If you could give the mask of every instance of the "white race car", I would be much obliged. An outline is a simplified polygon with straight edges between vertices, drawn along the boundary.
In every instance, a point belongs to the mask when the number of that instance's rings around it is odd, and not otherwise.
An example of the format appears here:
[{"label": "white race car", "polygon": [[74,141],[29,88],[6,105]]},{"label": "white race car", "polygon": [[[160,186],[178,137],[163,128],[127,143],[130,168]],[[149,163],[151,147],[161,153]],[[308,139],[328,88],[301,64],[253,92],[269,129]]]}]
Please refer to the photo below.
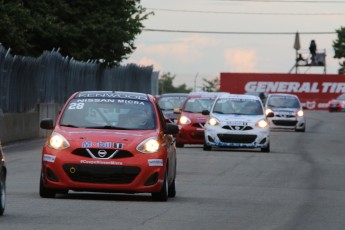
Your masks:
[{"label": "white race car", "polygon": [[303,108],[298,97],[292,94],[269,94],[268,98],[267,98],[265,106],[266,114],[273,112],[274,116],[268,119],[270,123],[270,129],[288,129],[303,132],[305,132],[306,126],[306,120],[304,114]]},{"label": "white race car", "polygon": [[[239,94],[221,94],[215,101],[210,111],[205,111],[202,113],[210,115],[209,116],[205,125],[205,137],[204,150],[210,150],[214,147],[239,148],[260,148],[262,152],[270,152],[270,134],[269,123],[265,114],[263,104],[258,96]],[[268,116],[273,116],[273,114],[269,114]]]}]

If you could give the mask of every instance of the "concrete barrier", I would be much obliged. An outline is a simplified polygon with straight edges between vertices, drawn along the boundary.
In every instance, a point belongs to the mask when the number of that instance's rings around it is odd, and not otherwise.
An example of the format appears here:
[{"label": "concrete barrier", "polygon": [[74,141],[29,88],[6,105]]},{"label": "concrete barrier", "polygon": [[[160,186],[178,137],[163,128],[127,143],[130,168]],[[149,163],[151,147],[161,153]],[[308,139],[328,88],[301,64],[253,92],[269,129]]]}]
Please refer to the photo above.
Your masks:
[{"label": "concrete barrier", "polygon": [[34,139],[39,137],[39,112],[31,112],[29,113],[12,113],[0,114],[0,134],[1,142],[4,144],[11,142],[23,140],[28,139]]},{"label": "concrete barrier", "polygon": [[1,143],[5,144],[7,143],[24,140],[35,139],[45,137],[50,133],[50,130],[44,130],[40,128],[39,124],[41,119],[46,118],[51,118],[55,121],[57,117],[60,110],[60,106],[56,104],[52,103],[43,103],[38,106],[38,111],[23,113],[0,113],[0,135]]}]

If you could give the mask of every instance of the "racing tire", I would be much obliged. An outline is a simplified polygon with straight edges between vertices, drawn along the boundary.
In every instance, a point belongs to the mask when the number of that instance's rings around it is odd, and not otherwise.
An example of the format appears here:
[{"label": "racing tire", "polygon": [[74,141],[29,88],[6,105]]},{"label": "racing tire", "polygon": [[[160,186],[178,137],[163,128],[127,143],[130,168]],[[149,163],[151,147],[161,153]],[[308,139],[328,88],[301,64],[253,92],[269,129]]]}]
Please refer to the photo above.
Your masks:
[{"label": "racing tire", "polygon": [[208,144],[204,143],[203,148],[204,151],[211,151],[212,149],[212,147],[207,145]]},{"label": "racing tire", "polygon": [[176,196],[176,191],[175,178],[169,187],[168,190],[168,197],[172,198]]},{"label": "racing tire", "polygon": [[168,195],[169,187],[167,177],[167,169],[166,171],[163,184],[161,190],[158,192],[153,192],[152,195],[152,199],[155,201],[160,201],[164,202],[168,200]]},{"label": "racing tire", "polygon": [[0,175],[0,216],[2,216],[4,214],[6,201],[6,188],[5,177],[4,175]]},{"label": "racing tire", "polygon": [[267,147],[261,148],[261,152],[270,152],[270,143],[267,144],[269,145],[265,146]]},{"label": "racing tire", "polygon": [[185,146],[183,145],[185,144],[176,142],[176,147],[179,148],[183,148]]},{"label": "racing tire", "polygon": [[55,190],[48,188],[47,189],[44,185],[43,179],[41,174],[40,181],[39,193],[40,197],[45,198],[55,198],[56,192],[57,194],[56,190]]},{"label": "racing tire", "polygon": [[303,129],[297,129],[294,131],[299,132],[305,132],[306,128],[305,130],[305,126]]}]

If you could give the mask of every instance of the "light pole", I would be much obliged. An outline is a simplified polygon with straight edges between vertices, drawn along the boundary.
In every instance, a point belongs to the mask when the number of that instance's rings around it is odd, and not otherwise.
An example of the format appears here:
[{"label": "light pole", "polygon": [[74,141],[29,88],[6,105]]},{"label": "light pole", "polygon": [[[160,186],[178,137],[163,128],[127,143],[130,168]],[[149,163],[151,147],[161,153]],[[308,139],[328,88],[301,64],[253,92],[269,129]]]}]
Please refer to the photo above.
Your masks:
[{"label": "light pole", "polygon": [[296,71],[296,75],[298,72],[298,51],[300,48],[301,47],[300,44],[299,32],[296,32],[294,44],[294,49],[296,50],[295,65]]},{"label": "light pole", "polygon": [[198,72],[195,76],[194,81],[194,90],[192,91],[196,92],[196,81],[198,76]]}]

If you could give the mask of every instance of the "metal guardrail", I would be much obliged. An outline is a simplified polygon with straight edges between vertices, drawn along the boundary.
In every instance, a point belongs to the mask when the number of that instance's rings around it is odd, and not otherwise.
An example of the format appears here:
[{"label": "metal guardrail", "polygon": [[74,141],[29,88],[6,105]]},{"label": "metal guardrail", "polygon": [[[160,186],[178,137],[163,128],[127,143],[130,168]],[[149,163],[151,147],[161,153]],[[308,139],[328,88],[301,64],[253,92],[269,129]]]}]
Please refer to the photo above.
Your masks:
[{"label": "metal guardrail", "polygon": [[131,64],[124,66],[114,67],[110,68],[94,62],[81,62],[68,57],[64,57],[57,51],[53,50],[44,52],[37,58],[14,55],[10,54],[10,49],[6,49],[0,43],[0,107],[3,113],[16,112],[25,112],[37,110],[37,106],[41,103],[52,103],[63,104],[75,91],[90,90],[96,90],[129,91],[148,93],[154,95],[158,94],[158,72],[154,72],[152,66],[144,67]]}]

